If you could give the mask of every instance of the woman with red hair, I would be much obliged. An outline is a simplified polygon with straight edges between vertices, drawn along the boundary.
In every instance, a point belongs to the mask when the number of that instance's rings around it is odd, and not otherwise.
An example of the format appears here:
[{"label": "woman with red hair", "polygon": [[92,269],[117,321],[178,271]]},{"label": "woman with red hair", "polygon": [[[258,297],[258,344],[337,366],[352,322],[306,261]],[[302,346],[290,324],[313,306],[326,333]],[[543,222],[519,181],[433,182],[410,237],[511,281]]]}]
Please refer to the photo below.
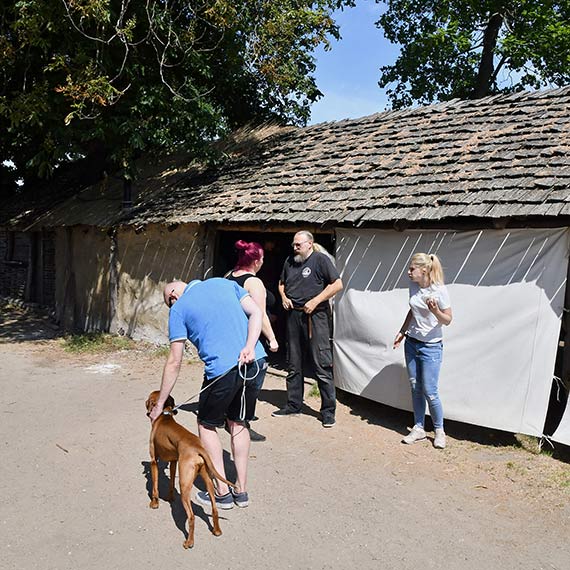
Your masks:
[{"label": "woman with red hair", "polygon": [[262,334],[267,338],[269,350],[273,352],[277,351],[279,347],[276,337],[267,314],[267,308],[272,306],[275,302],[275,298],[272,293],[267,291],[262,281],[256,275],[263,265],[264,257],[264,251],[262,246],[256,242],[247,242],[239,239],[235,244],[235,248],[238,254],[238,260],[233,270],[226,275],[227,278],[236,282],[247,291],[256,303],[262,310],[263,315]]},{"label": "woman with red hair", "polygon": [[[263,265],[264,257],[263,247],[258,243],[239,240],[234,244],[239,258],[233,270],[228,273],[225,277],[236,282],[248,292],[257,305],[261,308],[263,316],[262,327],[262,334],[266,337],[269,350],[273,352],[277,351],[279,347],[277,340],[266,311],[275,304],[275,297],[271,292],[267,291],[262,281],[256,275]],[[265,441],[266,437],[253,430],[247,421],[246,425],[249,429],[251,441]],[[259,374],[260,383],[258,387],[260,391],[265,374]]]}]

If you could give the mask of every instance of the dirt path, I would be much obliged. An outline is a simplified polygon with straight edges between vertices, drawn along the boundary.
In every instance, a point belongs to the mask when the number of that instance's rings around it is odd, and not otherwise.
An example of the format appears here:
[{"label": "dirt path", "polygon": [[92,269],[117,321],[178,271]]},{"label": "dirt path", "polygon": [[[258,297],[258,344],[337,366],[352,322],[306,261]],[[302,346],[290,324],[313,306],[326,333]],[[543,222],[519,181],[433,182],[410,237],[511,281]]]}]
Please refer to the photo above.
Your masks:
[{"label": "dirt path", "polygon": [[[530,453],[501,441],[496,445],[476,443],[480,432],[457,425],[451,429],[448,450],[437,452],[429,444],[406,447],[399,443],[410,415],[341,393],[337,427],[324,431],[315,416],[319,400],[308,399],[307,413],[297,418],[270,418],[271,411],[284,402],[284,379],[269,375],[263,390],[255,428],[268,437],[266,442],[251,444],[250,508],[222,512],[222,537],[216,538],[209,531],[209,516],[196,504],[196,547],[190,551],[183,550],[185,515],[178,500],[171,506],[163,500],[157,512],[148,509],[148,423],[143,406],[148,392],[158,386],[163,362],[146,352],[130,351],[101,355],[71,356],[63,351],[59,340],[30,340],[29,319],[4,315],[0,325],[0,380],[4,403],[1,418],[2,465],[0,511],[2,569],[74,570],[171,567],[251,569],[274,568],[357,569],[566,569],[570,567],[570,467],[566,461]],[[181,402],[199,390],[201,366],[186,363],[173,395]],[[32,339],[55,336],[47,322],[37,322]],[[178,420],[195,432],[195,414],[179,413]],[[229,449],[229,437],[222,433],[225,449]],[[166,488],[166,477],[162,474],[161,489]]]}]

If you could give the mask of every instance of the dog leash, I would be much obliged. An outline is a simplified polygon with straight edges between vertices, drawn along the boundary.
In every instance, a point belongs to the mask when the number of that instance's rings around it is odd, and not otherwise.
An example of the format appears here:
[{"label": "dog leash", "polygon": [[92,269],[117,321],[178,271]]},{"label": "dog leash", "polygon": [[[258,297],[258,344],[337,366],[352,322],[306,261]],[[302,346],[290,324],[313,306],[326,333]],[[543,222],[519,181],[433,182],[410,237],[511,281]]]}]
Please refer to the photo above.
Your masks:
[{"label": "dog leash", "polygon": [[[260,371],[259,363],[256,359],[255,362],[257,369],[254,375],[250,377],[247,377],[247,363],[238,364],[238,372],[239,376],[244,380],[243,384],[241,397],[240,404],[240,421],[244,421],[245,419],[246,401],[245,397],[246,387],[247,382],[255,379]],[[243,366],[244,371],[242,374],[242,367]]]},{"label": "dog leash", "polygon": [[[243,421],[245,406],[245,386],[246,382],[255,379],[259,373],[260,369],[258,361],[254,360],[257,368],[256,372],[252,377],[247,377],[247,363],[238,363],[238,373],[244,382],[241,399],[240,414],[240,420]],[[216,377],[208,384],[195,394],[191,396],[185,401],[175,406],[169,410],[163,410],[162,415],[172,415],[177,410],[194,399],[207,389],[211,387],[218,381],[229,373],[229,371],[227,371]],[[244,370],[242,374],[242,366]]]}]

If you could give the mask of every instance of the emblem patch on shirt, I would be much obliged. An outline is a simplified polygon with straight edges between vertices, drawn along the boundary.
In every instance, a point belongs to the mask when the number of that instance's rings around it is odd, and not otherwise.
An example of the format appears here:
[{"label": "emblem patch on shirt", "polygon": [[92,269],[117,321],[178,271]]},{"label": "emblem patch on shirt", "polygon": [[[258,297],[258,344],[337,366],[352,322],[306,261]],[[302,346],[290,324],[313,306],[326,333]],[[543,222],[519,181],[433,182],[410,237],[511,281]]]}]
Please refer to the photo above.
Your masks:
[{"label": "emblem patch on shirt", "polygon": [[311,268],[307,267],[305,267],[302,271],[302,275],[305,279],[306,278],[311,274]]}]

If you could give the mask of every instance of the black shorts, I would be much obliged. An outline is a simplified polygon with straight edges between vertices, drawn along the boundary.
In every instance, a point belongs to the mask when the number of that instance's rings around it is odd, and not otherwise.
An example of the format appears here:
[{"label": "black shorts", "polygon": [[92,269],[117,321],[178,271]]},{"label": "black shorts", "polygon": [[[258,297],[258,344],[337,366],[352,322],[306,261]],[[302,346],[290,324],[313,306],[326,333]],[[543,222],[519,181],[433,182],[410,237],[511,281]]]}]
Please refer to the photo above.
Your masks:
[{"label": "black shorts", "polygon": [[[245,381],[245,395],[243,389],[245,380],[241,377],[237,366],[231,369],[221,378],[209,380],[205,379],[201,388],[211,385],[200,393],[198,412],[198,423],[211,428],[223,427],[226,419],[239,422],[251,421],[255,414],[256,401],[265,377],[267,367],[266,358],[257,360],[259,372],[255,363],[249,364],[246,371],[242,368],[242,373],[249,379]],[[242,411],[242,396],[245,409],[244,419],[239,417]]]}]

